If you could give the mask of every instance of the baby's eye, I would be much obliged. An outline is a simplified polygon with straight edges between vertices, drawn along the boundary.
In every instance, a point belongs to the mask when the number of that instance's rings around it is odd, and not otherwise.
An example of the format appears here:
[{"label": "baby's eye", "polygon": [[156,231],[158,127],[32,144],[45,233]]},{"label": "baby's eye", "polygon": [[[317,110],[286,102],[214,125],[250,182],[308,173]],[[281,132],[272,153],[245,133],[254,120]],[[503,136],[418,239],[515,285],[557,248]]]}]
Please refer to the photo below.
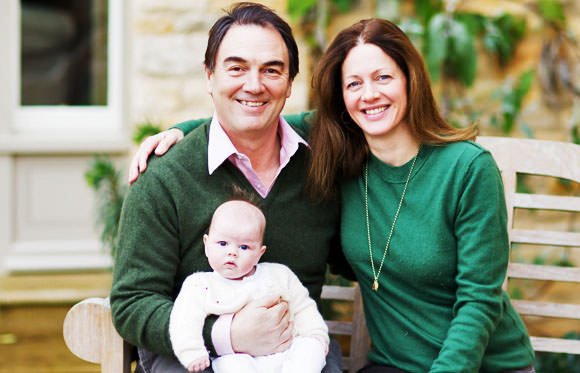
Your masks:
[{"label": "baby's eye", "polygon": [[240,249],[243,250],[251,249],[250,248],[250,246],[248,245],[242,244],[241,246],[240,244]]},{"label": "baby's eye", "polygon": [[223,247],[227,246],[228,243],[225,241],[218,241],[217,243],[218,245]]}]

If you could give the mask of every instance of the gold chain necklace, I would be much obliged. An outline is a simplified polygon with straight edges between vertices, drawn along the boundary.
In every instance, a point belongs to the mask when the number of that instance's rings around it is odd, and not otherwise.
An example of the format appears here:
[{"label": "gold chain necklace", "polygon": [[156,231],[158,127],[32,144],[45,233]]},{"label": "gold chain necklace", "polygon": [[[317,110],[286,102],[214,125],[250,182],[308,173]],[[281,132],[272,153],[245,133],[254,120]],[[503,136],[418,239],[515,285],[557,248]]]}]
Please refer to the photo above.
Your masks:
[{"label": "gold chain necklace", "polygon": [[379,287],[378,278],[382,269],[390,244],[390,243],[404,198],[410,178],[420,151],[420,147],[412,162],[403,190],[389,233],[387,241],[379,266],[378,271],[375,270],[374,259],[373,260],[371,237],[369,220],[368,197],[368,159],[365,165],[364,179],[365,187],[365,212],[367,233],[369,252],[370,261],[373,274],[373,281],[371,289],[376,292]]}]

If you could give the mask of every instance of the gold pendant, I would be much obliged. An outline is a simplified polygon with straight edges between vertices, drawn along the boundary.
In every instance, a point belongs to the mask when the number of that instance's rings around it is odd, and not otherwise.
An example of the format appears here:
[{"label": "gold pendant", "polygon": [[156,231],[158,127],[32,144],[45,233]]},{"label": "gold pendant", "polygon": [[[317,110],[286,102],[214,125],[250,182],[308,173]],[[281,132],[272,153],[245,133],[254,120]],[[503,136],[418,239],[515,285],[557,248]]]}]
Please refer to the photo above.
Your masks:
[{"label": "gold pendant", "polygon": [[377,291],[379,286],[377,279],[376,278],[373,282],[372,286],[372,290],[375,291]]}]

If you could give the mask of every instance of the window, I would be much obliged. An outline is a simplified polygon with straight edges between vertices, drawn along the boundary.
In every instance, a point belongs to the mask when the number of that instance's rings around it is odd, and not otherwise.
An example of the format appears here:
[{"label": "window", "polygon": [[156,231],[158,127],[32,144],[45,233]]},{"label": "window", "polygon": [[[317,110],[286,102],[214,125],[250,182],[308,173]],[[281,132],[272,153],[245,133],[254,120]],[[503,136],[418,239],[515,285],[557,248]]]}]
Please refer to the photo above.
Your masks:
[{"label": "window", "polygon": [[121,77],[121,58],[123,34],[121,30],[122,1],[92,0],[19,0],[19,6],[13,8],[18,12],[16,28],[18,50],[14,65],[17,72],[12,91],[13,123],[15,132],[55,133],[62,132],[84,134],[120,129],[122,120],[120,106],[122,96]]}]

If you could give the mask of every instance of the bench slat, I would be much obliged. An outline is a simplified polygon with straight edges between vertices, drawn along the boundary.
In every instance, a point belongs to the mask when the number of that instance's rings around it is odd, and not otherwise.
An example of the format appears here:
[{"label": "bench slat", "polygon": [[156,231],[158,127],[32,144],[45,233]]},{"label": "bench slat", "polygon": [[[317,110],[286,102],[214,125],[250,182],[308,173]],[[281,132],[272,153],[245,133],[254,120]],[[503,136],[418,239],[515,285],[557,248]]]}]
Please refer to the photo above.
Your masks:
[{"label": "bench slat", "polygon": [[564,304],[549,302],[528,301],[520,300],[512,300],[512,303],[517,311],[521,314],[533,316],[554,317],[559,318],[580,319],[580,305]]},{"label": "bench slat", "polygon": [[531,342],[533,347],[535,351],[552,352],[561,353],[576,354],[580,354],[580,340],[572,340],[552,338],[538,337],[531,337]]},{"label": "bench slat", "polygon": [[557,266],[539,265],[516,263],[510,263],[508,267],[508,277],[513,278],[519,278],[537,280],[544,280],[580,283],[580,268],[562,267]]}]

